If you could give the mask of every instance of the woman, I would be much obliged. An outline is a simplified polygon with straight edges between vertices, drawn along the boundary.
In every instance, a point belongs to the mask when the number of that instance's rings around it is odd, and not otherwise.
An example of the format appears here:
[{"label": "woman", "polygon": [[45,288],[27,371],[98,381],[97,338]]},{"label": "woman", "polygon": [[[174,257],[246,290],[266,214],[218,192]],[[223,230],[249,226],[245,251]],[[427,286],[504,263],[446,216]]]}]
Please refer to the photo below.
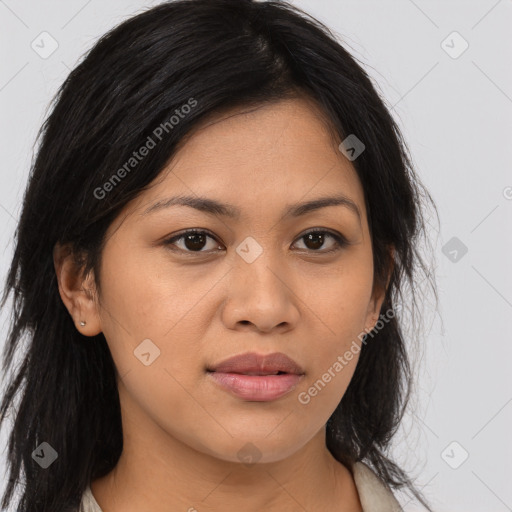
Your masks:
[{"label": "woman", "polygon": [[159,5],[123,23],[103,37],[63,84],[47,122],[26,192],[2,306],[12,292],[14,315],[3,362],[9,367],[24,335],[30,340],[21,365],[2,399],[1,420],[5,419],[19,389],[25,384],[7,451],[11,477],[1,505],[7,506],[22,475],[26,479],[17,510],[107,512],[194,510],[294,511],[298,510],[383,511],[401,510],[392,490],[406,487],[430,510],[413,483],[386,453],[407,404],[411,374],[399,317],[399,297],[417,268],[428,272],[418,253],[417,237],[424,232],[419,181],[414,173],[398,128],[362,68],[319,22],[287,3],[228,0],[180,0]]}]

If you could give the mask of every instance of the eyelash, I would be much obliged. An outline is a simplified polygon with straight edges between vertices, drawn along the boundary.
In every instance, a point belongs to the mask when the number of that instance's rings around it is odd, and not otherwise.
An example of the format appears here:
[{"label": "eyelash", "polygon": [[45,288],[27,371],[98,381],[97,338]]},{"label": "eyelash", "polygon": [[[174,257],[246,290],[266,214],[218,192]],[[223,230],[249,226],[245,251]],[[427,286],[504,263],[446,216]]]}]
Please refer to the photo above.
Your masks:
[{"label": "eyelash", "polygon": [[[314,253],[323,254],[329,254],[340,250],[349,245],[349,243],[346,238],[342,235],[332,231],[320,228],[316,228],[308,231],[296,239],[299,240],[312,233],[317,233],[326,234],[332,237],[336,243],[335,247],[326,251],[318,250],[308,250]],[[170,246],[179,240],[190,234],[204,234],[218,242],[212,234],[202,229],[191,229],[172,237],[164,241],[165,246]],[[191,255],[200,254],[208,254],[210,251],[190,251],[175,247],[173,248],[169,247],[171,250]],[[212,252],[218,252],[216,251],[211,251]]]}]

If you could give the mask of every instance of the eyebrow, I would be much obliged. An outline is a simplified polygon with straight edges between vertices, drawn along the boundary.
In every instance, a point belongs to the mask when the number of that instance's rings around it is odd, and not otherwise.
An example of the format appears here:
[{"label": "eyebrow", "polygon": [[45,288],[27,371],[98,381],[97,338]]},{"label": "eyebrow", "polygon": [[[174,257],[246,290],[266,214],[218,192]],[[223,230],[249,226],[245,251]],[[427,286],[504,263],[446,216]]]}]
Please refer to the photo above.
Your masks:
[{"label": "eyebrow", "polygon": [[[208,198],[195,196],[189,196],[181,195],[158,201],[146,209],[141,215],[144,216],[156,211],[175,206],[187,206],[208,214],[219,217],[221,216],[234,219],[238,219],[241,213],[240,209],[232,205]],[[284,220],[291,217],[295,218],[320,209],[331,206],[341,206],[345,207],[357,215],[361,223],[361,214],[359,208],[355,202],[345,195],[340,194],[338,195],[318,198],[306,202],[287,205],[283,214],[280,220]]]}]

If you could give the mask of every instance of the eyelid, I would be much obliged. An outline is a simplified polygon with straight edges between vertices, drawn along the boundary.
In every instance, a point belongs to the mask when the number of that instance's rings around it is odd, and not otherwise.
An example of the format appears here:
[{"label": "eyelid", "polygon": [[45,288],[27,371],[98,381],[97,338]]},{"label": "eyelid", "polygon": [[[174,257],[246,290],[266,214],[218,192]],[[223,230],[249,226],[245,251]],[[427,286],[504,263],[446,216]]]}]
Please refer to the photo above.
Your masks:
[{"label": "eyelid", "polygon": [[[302,252],[307,252],[311,254],[329,254],[338,251],[351,244],[346,237],[340,233],[327,228],[317,227],[313,228],[309,228],[296,237],[294,243],[311,233],[323,233],[331,236],[335,240],[336,244],[335,248],[328,250],[313,250],[303,249]],[[164,245],[169,246],[188,234],[193,233],[204,234],[215,240],[218,243],[220,243],[216,236],[208,230],[203,228],[189,228],[164,240]],[[210,254],[217,251],[188,251],[176,247],[170,250],[172,250],[189,255]]]},{"label": "eyelid", "polygon": [[334,248],[327,250],[319,250],[317,251],[305,249],[301,251],[307,252],[310,254],[316,254],[320,255],[331,254],[339,251],[349,245],[351,244],[346,237],[342,234],[333,230],[326,228],[318,227],[310,228],[298,235],[295,241],[297,241],[311,233],[323,233],[331,236],[335,240],[336,244]]},{"label": "eyelid", "polygon": [[[188,234],[204,234],[216,241],[219,245],[220,243],[215,235],[208,230],[203,228],[190,228],[162,240],[165,246],[172,246],[174,242],[178,241]],[[183,254],[191,255],[210,254],[213,252],[219,252],[217,251],[188,251],[181,249],[177,247],[174,247],[169,249]]]}]

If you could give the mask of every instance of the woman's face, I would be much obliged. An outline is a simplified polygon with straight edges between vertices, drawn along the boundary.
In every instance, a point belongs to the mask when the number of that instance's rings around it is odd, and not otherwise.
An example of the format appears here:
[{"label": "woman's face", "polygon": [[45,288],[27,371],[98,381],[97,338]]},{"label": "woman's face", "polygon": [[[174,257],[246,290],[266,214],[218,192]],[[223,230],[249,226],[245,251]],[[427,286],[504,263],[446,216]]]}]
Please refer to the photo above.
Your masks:
[{"label": "woman's face", "polygon": [[[246,455],[262,462],[278,461],[292,454],[319,433],[345,393],[356,366],[361,332],[375,326],[383,296],[372,295],[373,275],[372,249],[362,188],[352,165],[336,146],[310,103],[297,98],[218,120],[195,131],[151,187],[130,203],[109,229],[100,272],[102,291],[94,320],[105,336],[120,375],[119,389],[124,421],[132,425],[149,425],[197,451],[228,461],[247,460]],[[281,351],[304,369],[295,387],[279,397],[254,393],[241,396],[220,386],[207,370],[230,357],[250,352],[265,355]],[[227,205],[233,216],[177,204],[164,206],[176,196],[203,198]],[[342,195],[350,202],[316,208],[296,209],[301,204]],[[191,228],[203,234],[178,238]],[[256,377],[263,387],[272,378]],[[315,228],[322,232],[309,238],[305,235]],[[347,245],[338,245],[336,236],[345,237]],[[343,357],[352,348],[352,358]]]}]

